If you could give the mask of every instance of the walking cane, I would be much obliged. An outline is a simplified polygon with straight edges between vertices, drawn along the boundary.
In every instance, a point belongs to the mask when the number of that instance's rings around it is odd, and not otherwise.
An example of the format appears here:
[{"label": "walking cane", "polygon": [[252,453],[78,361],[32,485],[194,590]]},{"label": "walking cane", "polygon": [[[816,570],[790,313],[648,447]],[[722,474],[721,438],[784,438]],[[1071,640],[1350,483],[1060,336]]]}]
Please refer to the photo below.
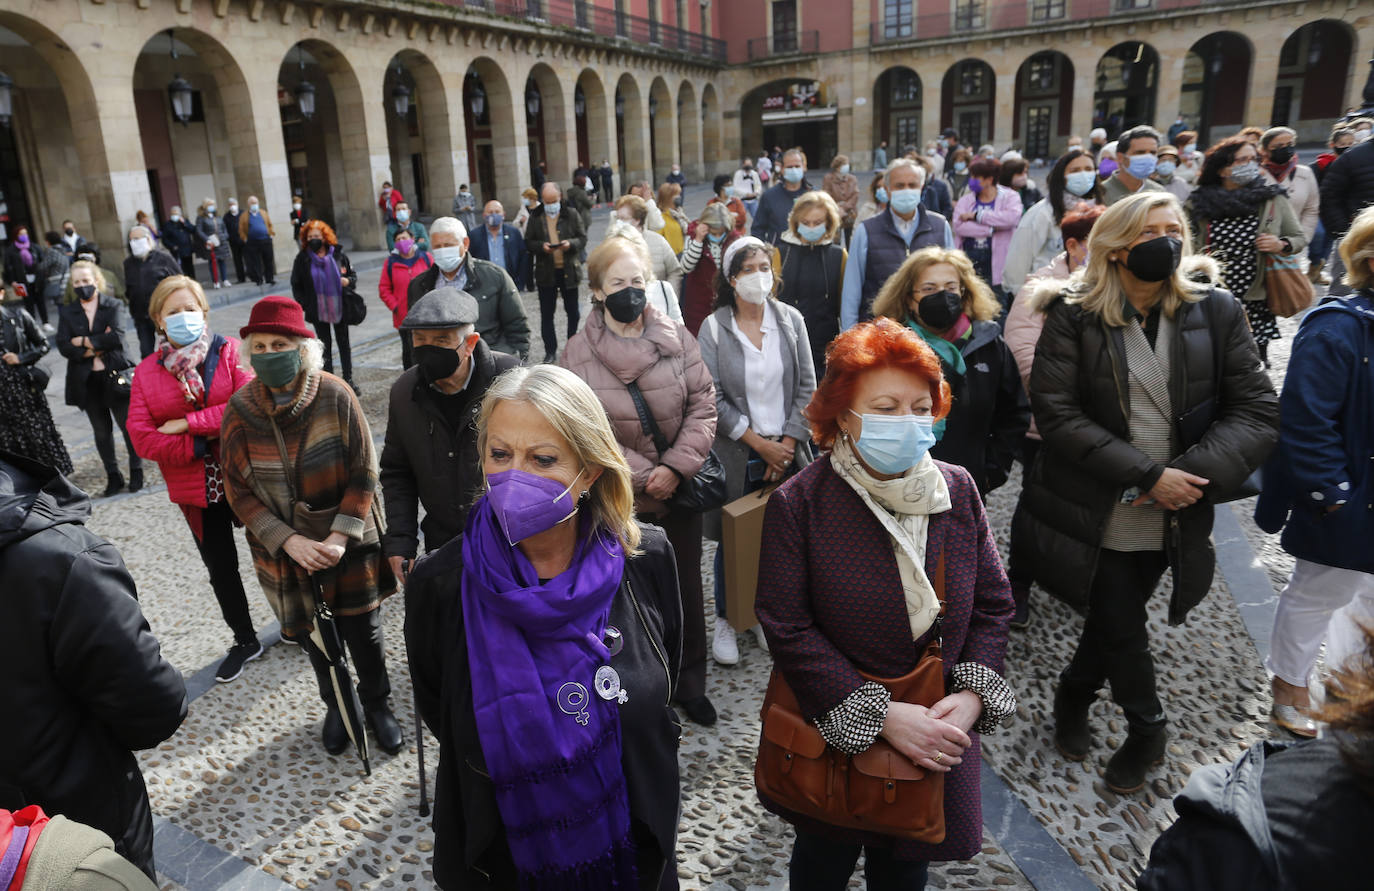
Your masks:
[{"label": "walking cane", "polygon": [[[418,776],[420,788],[420,801],[418,812],[420,816],[427,817],[430,813],[430,806],[428,802],[424,750],[423,725],[418,704],[418,692],[412,688],[412,702],[415,719],[415,729],[417,746],[418,766]],[[402,584],[409,573],[411,560],[407,559],[402,559]]]}]

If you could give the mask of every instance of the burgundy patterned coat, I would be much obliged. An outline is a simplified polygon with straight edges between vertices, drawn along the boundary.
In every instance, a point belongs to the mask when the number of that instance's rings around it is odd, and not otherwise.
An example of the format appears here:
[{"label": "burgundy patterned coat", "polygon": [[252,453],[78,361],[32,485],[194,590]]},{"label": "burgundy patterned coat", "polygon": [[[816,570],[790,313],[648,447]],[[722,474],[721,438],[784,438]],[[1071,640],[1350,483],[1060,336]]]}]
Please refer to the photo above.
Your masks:
[{"label": "burgundy patterned coat", "polygon": [[[811,464],[774,492],[766,509],[756,607],[777,667],[782,671],[808,719],[831,710],[864,683],[856,668],[880,677],[897,677],[912,670],[927,641],[912,642],[898,569],[889,535],[848,484],[833,471],[828,455]],[[940,550],[945,551],[947,612],[943,628],[945,681],[957,662],[980,662],[1001,674],[1013,604],[1007,579],[975,485],[965,468],[936,461],[950,489],[952,509],[930,517],[925,571],[933,580]],[[844,830],[810,821],[763,803],[801,828],[843,841],[881,848],[894,846],[898,859],[926,861],[967,860],[980,851],[982,838],[979,736],[970,731],[974,743],[945,779],[946,840],[937,846]]]}]

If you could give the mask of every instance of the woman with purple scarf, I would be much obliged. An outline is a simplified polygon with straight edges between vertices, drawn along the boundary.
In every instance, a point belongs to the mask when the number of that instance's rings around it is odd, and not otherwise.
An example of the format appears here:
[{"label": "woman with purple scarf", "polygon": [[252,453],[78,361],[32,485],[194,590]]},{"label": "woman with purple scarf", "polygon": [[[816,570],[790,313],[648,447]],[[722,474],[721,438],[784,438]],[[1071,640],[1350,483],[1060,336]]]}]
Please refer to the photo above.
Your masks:
[{"label": "woman with purple scarf", "polygon": [[405,631],[418,708],[441,746],[435,801],[434,882],[445,889],[570,889],[635,891],[678,887],[674,853],[679,804],[678,722],[671,706],[681,654],[682,615],[673,551],[661,529],[635,521],[632,475],[600,402],[589,386],[564,368],[543,365],[510,369],[490,386],[477,419],[486,489],[471,511],[464,534],[420,561],[407,579]]},{"label": "woman with purple scarf", "polygon": [[16,226],[14,238],[5,251],[3,261],[3,278],[7,288],[13,293],[23,298],[24,306],[33,316],[39,319],[46,333],[51,333],[47,303],[43,296],[44,283],[38,275],[41,250],[39,246],[31,241],[27,226]]},{"label": "woman with purple scarf", "polygon": [[356,275],[331,226],[317,218],[304,224],[300,231],[301,249],[294,262],[291,278],[292,296],[302,307],[306,321],[312,325],[324,348],[324,371],[333,373],[333,340],[337,339],[343,379],[357,394],[359,390],[352,378],[352,364],[348,325],[344,320],[344,295],[356,287]]}]

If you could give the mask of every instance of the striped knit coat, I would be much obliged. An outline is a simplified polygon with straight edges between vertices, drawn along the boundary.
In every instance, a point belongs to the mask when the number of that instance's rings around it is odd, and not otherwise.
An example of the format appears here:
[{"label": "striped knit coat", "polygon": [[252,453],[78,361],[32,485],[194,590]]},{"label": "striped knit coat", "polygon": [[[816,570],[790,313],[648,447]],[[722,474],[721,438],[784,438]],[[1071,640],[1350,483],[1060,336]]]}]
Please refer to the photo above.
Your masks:
[{"label": "striped knit coat", "polygon": [[290,558],[282,546],[293,533],[291,494],[270,419],[274,418],[281,430],[299,498],[313,509],[339,508],[331,529],[349,537],[345,555],[336,567],[323,573],[325,597],[339,615],[358,615],[376,609],[384,598],[396,592],[396,580],[381,555],[379,532],[384,531],[379,504],[373,505],[378,485],[378,466],[369,426],[351,387],[325,372],[309,371],[298,376],[297,391],[290,403],[277,407],[264,383],[256,379],[232,396],[224,415],[221,437],[226,493],[236,515],[245,525],[257,575],[268,600],[287,635],[306,633],[313,627],[313,598],[309,573]]},{"label": "striped knit coat", "polygon": [[[898,677],[911,671],[928,643],[925,637],[913,645],[901,582],[890,536],[850,486],[834,472],[828,454],[809,465],[771,495],[765,516],[755,610],[767,635],[775,663],[796,695],[803,715],[813,719],[831,711],[865,682],[857,668],[879,677]],[[933,580],[941,551],[946,559],[946,615],[942,626],[944,671],[947,686],[955,664],[976,661],[1001,674],[1013,605],[1009,585],[974,482],[965,468],[936,461],[950,489],[951,510],[930,516],[925,572]],[[981,850],[980,735],[969,731],[973,744],[944,779],[945,841],[934,845],[841,829],[796,816],[765,800],[764,805],[803,829],[846,843],[893,849],[896,859],[918,861],[968,860]]]}]

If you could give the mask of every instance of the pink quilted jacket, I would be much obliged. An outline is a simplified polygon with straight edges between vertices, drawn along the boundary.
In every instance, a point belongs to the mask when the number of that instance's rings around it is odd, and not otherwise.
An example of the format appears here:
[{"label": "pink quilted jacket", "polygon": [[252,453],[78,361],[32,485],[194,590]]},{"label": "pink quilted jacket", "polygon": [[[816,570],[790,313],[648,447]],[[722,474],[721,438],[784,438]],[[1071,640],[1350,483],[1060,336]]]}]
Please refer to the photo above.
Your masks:
[{"label": "pink quilted jacket", "polygon": [[[204,458],[207,448],[218,458],[220,426],[224,410],[231,396],[253,378],[253,374],[239,366],[239,340],[225,336],[204,408],[192,409],[186,401],[179,381],[161,365],[155,352],[138,365],[133,383],[127,425],[135,449],[141,457],[157,462],[168,487],[169,498],[176,504],[194,507],[206,507],[206,472]],[[168,421],[185,417],[189,425],[188,433],[172,435],[159,433],[158,428]]]}]

